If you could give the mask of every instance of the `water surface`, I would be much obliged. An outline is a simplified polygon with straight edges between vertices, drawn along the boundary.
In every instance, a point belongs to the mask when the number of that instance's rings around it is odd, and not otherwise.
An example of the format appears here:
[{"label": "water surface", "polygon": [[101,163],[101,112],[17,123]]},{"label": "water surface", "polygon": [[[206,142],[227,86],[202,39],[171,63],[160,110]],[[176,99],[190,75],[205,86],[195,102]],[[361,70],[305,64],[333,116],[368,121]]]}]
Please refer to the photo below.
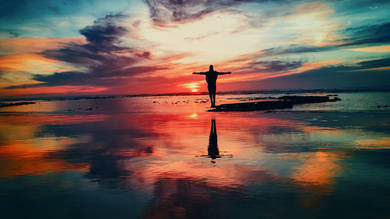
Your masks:
[{"label": "water surface", "polygon": [[[388,218],[390,202],[390,109],[381,106],[389,105],[389,93],[340,93],[341,102],[301,105],[289,110],[266,112],[208,112],[207,96],[180,96],[136,97],[58,101],[39,101],[33,105],[6,107],[0,110],[0,206],[3,218],[245,218]],[[219,103],[261,97],[261,95],[224,95],[219,97]]]}]

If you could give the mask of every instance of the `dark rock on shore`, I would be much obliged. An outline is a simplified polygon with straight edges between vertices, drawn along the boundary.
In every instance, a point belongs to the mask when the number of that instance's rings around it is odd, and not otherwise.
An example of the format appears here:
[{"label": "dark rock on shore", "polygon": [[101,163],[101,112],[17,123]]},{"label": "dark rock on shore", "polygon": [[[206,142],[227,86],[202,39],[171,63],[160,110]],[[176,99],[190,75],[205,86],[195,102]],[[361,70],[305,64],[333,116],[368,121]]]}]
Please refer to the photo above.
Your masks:
[{"label": "dark rock on shore", "polygon": [[215,109],[208,110],[211,111],[252,111],[263,110],[284,109],[290,108],[294,107],[292,102],[284,101],[260,101],[258,102],[238,103],[227,104],[223,104],[218,106],[217,105]]},{"label": "dark rock on shore", "polygon": [[341,99],[337,97],[330,99],[329,96],[283,96],[278,98],[280,100],[293,102],[295,104],[299,104],[314,103],[318,103],[334,101],[340,101]]},{"label": "dark rock on shore", "polygon": [[330,99],[329,96],[283,96],[278,98],[278,100],[272,101],[265,101],[251,102],[239,103],[223,104],[219,105],[214,108],[208,111],[215,111],[219,112],[228,111],[251,111],[266,110],[285,109],[292,108],[296,104],[304,104],[315,103],[330,102],[341,101],[341,99],[337,97]]}]

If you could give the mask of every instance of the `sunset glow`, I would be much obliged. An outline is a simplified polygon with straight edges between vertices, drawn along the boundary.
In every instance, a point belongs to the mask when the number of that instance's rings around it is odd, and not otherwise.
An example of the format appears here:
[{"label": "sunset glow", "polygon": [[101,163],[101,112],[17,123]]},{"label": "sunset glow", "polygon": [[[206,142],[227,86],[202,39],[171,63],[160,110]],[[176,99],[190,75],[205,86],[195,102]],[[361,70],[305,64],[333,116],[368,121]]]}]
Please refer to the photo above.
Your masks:
[{"label": "sunset glow", "polygon": [[191,90],[191,92],[198,92],[198,90],[199,86],[197,82],[192,82],[194,83],[184,84],[183,86]]},{"label": "sunset glow", "polygon": [[0,198],[1,218],[36,218],[45,219],[68,218],[96,219],[101,218],[161,219],[224,218],[228,219],[287,218],[311,219],[316,218],[390,218],[390,5],[390,1],[375,0],[79,0],[0,0]]},{"label": "sunset glow", "polygon": [[[341,1],[336,4],[332,1],[304,2],[287,1],[277,2],[240,1],[224,0],[212,2],[204,1],[119,1],[112,5],[102,1],[94,2],[82,1],[76,11],[75,5],[58,5],[54,2],[37,3],[38,7],[32,3],[15,11],[0,23],[3,28],[0,32],[0,98],[48,96],[119,94],[146,94],[192,92],[205,92],[207,84],[190,74],[195,71],[206,71],[212,63],[218,72],[230,71],[234,74],[218,79],[218,91],[286,89],[331,89],[388,87],[389,74],[382,74],[390,68],[389,4],[381,1]],[[17,2],[8,2],[3,8],[16,8]],[[56,13],[52,14],[51,8],[56,8]]]}]

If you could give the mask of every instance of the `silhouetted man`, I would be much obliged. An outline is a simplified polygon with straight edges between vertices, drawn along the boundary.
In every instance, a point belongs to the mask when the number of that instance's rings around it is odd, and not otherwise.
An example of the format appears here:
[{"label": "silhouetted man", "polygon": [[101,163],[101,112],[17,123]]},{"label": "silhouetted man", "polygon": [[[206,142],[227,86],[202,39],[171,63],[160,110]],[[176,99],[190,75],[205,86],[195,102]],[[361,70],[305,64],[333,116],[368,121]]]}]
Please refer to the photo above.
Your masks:
[{"label": "silhouetted man", "polygon": [[216,82],[218,75],[229,74],[231,74],[231,72],[218,72],[213,70],[213,65],[210,65],[209,70],[210,71],[204,72],[193,72],[193,74],[207,75],[206,76],[206,81],[208,84],[208,89],[211,103],[211,107],[215,107],[215,103],[216,87]]}]

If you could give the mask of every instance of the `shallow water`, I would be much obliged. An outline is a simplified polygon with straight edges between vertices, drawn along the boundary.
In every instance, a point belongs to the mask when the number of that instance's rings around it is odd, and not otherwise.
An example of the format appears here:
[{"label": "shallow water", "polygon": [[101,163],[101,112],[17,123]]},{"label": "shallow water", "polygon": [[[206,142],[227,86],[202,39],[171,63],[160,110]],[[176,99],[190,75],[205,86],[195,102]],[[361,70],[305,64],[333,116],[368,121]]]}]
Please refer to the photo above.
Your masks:
[{"label": "shallow water", "polygon": [[[341,102],[297,106],[290,110],[266,112],[245,112],[215,113],[207,112],[207,96],[141,97],[60,101],[38,101],[37,104],[2,108],[0,115],[0,206],[3,218],[245,218],[388,218],[390,202],[390,109],[376,106],[389,105],[389,93],[340,93]],[[257,97],[262,95],[224,95],[219,97],[220,103],[246,98]]]}]

